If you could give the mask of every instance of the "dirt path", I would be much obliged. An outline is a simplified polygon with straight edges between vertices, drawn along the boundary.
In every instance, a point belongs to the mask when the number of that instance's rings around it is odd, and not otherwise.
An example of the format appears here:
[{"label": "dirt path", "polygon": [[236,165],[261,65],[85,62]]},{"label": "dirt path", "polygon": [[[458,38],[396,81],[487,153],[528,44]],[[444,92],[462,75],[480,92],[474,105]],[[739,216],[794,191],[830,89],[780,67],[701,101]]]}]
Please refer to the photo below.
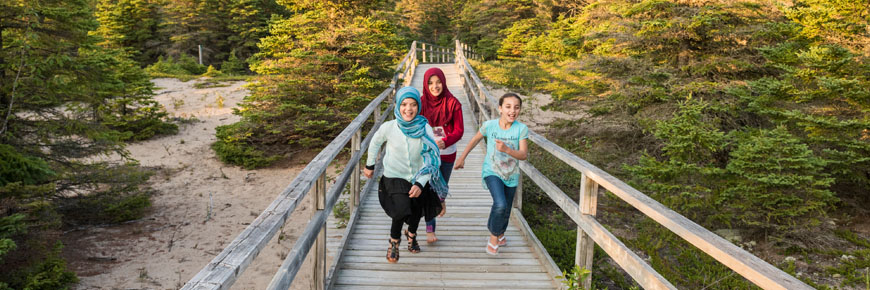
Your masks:
[{"label": "dirt path", "polygon": [[[129,145],[130,154],[145,167],[156,168],[158,173],[149,181],[156,192],[152,198],[152,210],[141,220],[117,226],[95,227],[68,232],[64,235],[65,255],[72,270],[76,272],[81,280],[75,289],[177,289],[192,277],[240,233],[290,182],[305,164],[287,164],[266,169],[248,170],[223,164],[216,157],[210,146],[215,140],[215,127],[238,121],[239,117],[232,114],[232,110],[248,93],[244,82],[230,82],[229,86],[201,89],[193,88],[195,81],[183,82],[174,79],[154,79],[154,83],[159,87],[156,98],[172,116],[196,119],[180,126],[178,134]],[[234,285],[233,289],[264,289],[307,222],[312,211],[307,198],[291,217],[279,235],[271,241]],[[311,274],[304,270],[297,277],[292,289],[307,289]]]}]

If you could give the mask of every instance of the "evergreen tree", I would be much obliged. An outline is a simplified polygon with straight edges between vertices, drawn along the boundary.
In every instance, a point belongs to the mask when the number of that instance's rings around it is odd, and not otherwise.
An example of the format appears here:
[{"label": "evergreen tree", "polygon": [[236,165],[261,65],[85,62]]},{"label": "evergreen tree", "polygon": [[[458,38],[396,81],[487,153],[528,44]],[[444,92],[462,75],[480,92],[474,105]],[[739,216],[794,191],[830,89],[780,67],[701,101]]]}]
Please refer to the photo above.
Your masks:
[{"label": "evergreen tree", "polygon": [[168,40],[158,32],[162,16],[160,12],[160,2],[156,0],[101,0],[96,7],[96,16],[101,26],[94,32],[103,38],[101,45],[111,48],[123,49],[130,53],[133,58],[141,64],[148,64],[157,59]]},{"label": "evergreen tree", "polygon": [[278,158],[294,152],[322,146],[334,138],[365,105],[388,85],[397,59],[408,43],[396,35],[396,25],[385,19],[386,15],[375,10],[363,11],[345,8],[343,1],[299,1],[288,4],[287,8],[298,12],[289,18],[277,20],[271,25],[270,36],[262,39],[259,45],[261,52],[253,56],[251,69],[261,76],[248,97],[237,112],[242,118],[241,122],[217,128],[218,141],[213,146],[223,161],[250,167],[263,166]]},{"label": "evergreen tree", "polygon": [[75,276],[64,268],[54,232],[63,223],[118,221],[137,217],[148,204],[148,196],[142,185],[149,175],[130,164],[117,164],[93,160],[95,156],[114,154],[126,156],[122,141],[153,128],[138,123],[147,121],[164,128],[159,110],[151,98],[151,86],[141,69],[121,50],[98,46],[103,40],[96,34],[89,33],[99,28],[89,0],[59,1],[19,0],[0,4],[2,39],[0,54],[0,80],[0,161],[0,225],[0,243],[3,247],[0,265],[0,282],[14,289],[61,289],[75,281]]}]

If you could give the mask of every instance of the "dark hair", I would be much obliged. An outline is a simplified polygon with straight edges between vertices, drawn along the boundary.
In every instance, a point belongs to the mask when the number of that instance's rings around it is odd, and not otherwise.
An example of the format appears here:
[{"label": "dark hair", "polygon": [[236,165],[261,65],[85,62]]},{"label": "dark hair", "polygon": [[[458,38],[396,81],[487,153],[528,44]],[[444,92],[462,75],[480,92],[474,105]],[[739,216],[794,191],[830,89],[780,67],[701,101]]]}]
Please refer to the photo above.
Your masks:
[{"label": "dark hair", "polygon": [[522,100],[520,96],[515,93],[509,93],[506,93],[499,98],[498,103],[499,106],[502,106],[504,99],[509,98],[516,98],[519,102],[520,105],[522,105]]}]

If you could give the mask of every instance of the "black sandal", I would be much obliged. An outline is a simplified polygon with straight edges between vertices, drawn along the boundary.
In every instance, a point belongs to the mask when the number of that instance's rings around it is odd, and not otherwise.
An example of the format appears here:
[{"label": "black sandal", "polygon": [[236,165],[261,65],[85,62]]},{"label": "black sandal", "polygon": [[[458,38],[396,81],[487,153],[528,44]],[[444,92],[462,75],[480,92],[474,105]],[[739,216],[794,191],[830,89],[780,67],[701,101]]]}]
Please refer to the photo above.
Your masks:
[{"label": "black sandal", "polygon": [[389,263],[397,263],[399,259],[399,245],[400,241],[397,241],[389,240],[390,246],[387,253],[386,258]]},{"label": "black sandal", "polygon": [[408,248],[409,252],[414,253],[418,253],[422,250],[421,249],[416,239],[417,235],[416,234],[412,237],[409,232],[410,231],[405,230],[405,236],[408,238],[409,242]]}]

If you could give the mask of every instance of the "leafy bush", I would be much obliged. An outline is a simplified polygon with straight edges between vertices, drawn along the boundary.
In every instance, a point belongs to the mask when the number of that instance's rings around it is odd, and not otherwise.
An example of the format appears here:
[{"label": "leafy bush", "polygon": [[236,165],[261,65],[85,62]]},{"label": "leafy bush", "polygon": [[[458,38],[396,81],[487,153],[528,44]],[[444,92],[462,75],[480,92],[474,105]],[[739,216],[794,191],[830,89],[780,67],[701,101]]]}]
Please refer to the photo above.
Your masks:
[{"label": "leafy bush", "polygon": [[226,163],[239,165],[249,169],[257,168],[266,166],[277,160],[281,156],[268,156],[263,152],[244,142],[243,141],[245,137],[240,135],[239,123],[220,126],[216,128],[216,135],[218,139],[212,146],[221,161]]},{"label": "leafy bush", "polygon": [[164,59],[161,55],[156,62],[146,67],[145,71],[153,75],[157,74],[172,75],[199,75],[206,72],[206,66],[199,64],[196,58],[190,55],[182,54],[177,59],[171,56]]},{"label": "leafy bush", "polygon": [[214,68],[214,66],[210,65],[209,65],[206,71],[203,75],[203,76],[212,77],[216,77],[225,75],[221,72],[221,71]]},{"label": "leafy bush", "polygon": [[60,257],[62,246],[61,242],[57,242],[52,250],[48,253],[44,259],[36,263],[25,268],[16,270],[8,276],[0,277],[0,289],[22,289],[45,290],[68,289],[73,285],[78,282],[78,279],[72,271],[67,270],[65,261]]},{"label": "leafy bush", "polygon": [[249,72],[247,64],[244,59],[241,59],[236,56],[236,52],[234,49],[230,54],[227,60],[226,60],[221,64],[220,69],[224,73],[230,75],[240,75],[245,74]]}]

